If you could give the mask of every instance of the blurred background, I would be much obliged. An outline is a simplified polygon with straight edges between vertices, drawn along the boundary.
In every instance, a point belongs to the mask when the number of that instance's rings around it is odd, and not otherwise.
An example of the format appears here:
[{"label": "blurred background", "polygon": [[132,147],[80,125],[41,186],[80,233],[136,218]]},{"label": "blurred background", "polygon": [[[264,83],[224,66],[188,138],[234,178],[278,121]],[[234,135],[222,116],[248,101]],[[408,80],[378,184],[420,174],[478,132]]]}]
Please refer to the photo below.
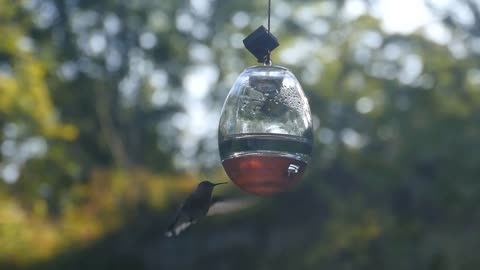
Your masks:
[{"label": "blurred background", "polygon": [[[242,45],[242,40],[261,24],[266,25],[267,1],[165,0],[94,1],[90,0],[0,0],[0,269],[404,269],[480,269],[480,223],[480,155],[480,2],[475,0],[329,0],[272,0],[272,31],[282,44],[272,55],[273,64],[287,67],[297,76],[309,98],[315,125],[315,146],[313,159],[303,180],[292,191],[260,199],[252,208],[206,218],[176,239],[166,238],[163,233],[179,204],[201,179],[226,180],[218,155],[217,128],[221,107],[231,85],[244,68],[257,63]],[[214,191],[221,196],[247,197],[232,184]]]}]

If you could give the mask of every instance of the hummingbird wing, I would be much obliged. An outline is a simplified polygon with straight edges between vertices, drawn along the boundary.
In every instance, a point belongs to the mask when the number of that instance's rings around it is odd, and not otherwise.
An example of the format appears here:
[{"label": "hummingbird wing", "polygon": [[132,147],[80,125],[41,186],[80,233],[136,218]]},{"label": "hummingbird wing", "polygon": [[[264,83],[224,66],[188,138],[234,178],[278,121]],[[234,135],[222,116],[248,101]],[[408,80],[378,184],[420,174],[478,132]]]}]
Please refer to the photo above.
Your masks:
[{"label": "hummingbird wing", "polygon": [[207,214],[209,216],[219,214],[227,214],[243,210],[251,207],[255,205],[258,201],[258,199],[252,197],[242,198],[235,198],[227,199],[220,197],[212,197],[212,203]]},{"label": "hummingbird wing", "polygon": [[[215,215],[220,214],[227,214],[243,210],[254,206],[259,200],[255,198],[251,197],[243,198],[227,199],[222,197],[212,197],[211,205],[208,211],[207,216]],[[198,219],[191,219],[191,217],[185,214],[185,205],[188,209],[188,204],[185,204],[178,210],[173,222],[170,225],[165,233],[165,236],[170,237],[175,237],[192,225],[196,223]]]},{"label": "hummingbird wing", "polygon": [[165,231],[165,236],[170,237],[177,236],[195,222],[195,221],[191,220],[188,216],[183,213],[182,208],[180,208],[177,212],[173,221],[169,226],[166,232]]},{"label": "hummingbird wing", "polygon": [[166,237],[178,236],[181,232],[185,230],[190,226],[198,221],[198,219],[205,215],[208,209],[208,201],[200,196],[195,192],[188,197],[182,205],[177,212],[173,221],[170,225],[165,233]]}]

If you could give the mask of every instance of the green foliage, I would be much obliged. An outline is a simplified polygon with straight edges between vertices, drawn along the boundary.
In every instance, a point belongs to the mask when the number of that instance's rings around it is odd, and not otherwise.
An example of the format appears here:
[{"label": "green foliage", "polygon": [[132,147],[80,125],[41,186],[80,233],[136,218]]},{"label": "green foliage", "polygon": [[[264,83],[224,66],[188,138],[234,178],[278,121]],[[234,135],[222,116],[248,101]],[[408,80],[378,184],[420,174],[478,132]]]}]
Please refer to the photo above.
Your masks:
[{"label": "green foliage", "polygon": [[121,171],[111,171],[97,170],[93,171],[88,184],[76,184],[70,187],[67,193],[62,194],[61,215],[56,218],[49,217],[48,208],[48,200],[38,198],[27,208],[13,197],[6,194],[0,194],[0,201],[2,206],[0,210],[0,242],[6,243],[0,247],[0,261],[4,264],[25,267],[35,262],[51,258],[66,249],[77,249],[87,246],[90,242],[116,230],[134,216],[139,205],[146,205],[153,209],[162,209],[178,192],[192,189],[195,182],[192,177],[185,176],[181,177],[154,175],[144,170],[137,169],[128,173]]},{"label": "green foliage", "polygon": [[28,36],[29,24],[25,22],[23,17],[16,4],[12,4],[11,1],[1,1],[2,10],[0,16],[2,23],[0,26],[0,36],[2,36],[2,41],[0,45],[0,57],[6,71],[0,74],[0,89],[2,96],[0,103],[0,123],[4,123],[8,121],[17,122],[24,124],[29,127],[30,134],[39,134],[50,137],[54,137],[69,140],[73,140],[77,134],[77,130],[74,126],[61,124],[55,114],[54,108],[45,81],[45,66],[28,45],[32,42]]}]

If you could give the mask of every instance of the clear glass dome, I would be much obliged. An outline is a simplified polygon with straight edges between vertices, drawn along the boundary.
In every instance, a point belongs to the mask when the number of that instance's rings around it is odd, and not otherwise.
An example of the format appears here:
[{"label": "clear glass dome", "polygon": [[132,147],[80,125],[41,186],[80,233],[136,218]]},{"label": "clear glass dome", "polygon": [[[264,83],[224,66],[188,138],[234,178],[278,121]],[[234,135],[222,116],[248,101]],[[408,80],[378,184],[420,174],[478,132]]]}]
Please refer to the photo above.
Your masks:
[{"label": "clear glass dome", "polygon": [[256,66],[245,69],[237,79],[227,97],[223,107],[219,125],[219,148],[223,166],[229,178],[241,188],[247,191],[259,194],[270,194],[286,190],[294,184],[299,181],[310,159],[313,140],[311,114],[307,99],[298,81],[292,73],[285,68],[276,66]]}]

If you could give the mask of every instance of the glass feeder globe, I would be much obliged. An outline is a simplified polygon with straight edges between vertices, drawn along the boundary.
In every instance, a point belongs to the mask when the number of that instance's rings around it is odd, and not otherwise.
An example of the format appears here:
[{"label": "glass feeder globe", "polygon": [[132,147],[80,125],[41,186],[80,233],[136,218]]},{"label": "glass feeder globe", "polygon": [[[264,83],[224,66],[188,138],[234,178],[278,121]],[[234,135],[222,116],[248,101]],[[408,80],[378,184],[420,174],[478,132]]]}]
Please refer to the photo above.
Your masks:
[{"label": "glass feeder globe", "polygon": [[311,114],[308,101],[298,81],[290,71],[283,67],[266,65],[247,68],[241,73],[232,87],[224,103],[219,124],[218,135],[220,155],[224,169],[229,178],[240,188],[248,192],[255,193],[261,195],[267,195],[287,190],[298,182],[301,178],[311,157],[313,139]]}]

